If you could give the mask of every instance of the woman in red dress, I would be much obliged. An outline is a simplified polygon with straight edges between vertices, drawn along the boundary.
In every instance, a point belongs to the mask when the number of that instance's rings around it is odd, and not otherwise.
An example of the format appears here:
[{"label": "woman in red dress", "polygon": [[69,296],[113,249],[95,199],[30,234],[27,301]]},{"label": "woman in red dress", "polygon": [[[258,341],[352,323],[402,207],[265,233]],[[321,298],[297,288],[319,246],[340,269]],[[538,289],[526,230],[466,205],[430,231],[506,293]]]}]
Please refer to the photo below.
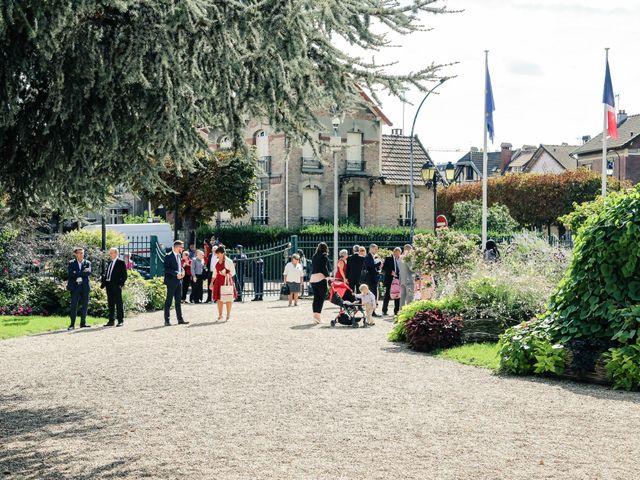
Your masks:
[{"label": "woman in red dress", "polygon": [[346,270],[348,254],[348,251],[343,249],[339,253],[339,259],[337,263],[337,269],[336,267],[335,277],[337,280],[346,281]]},{"label": "woman in red dress", "polygon": [[[218,258],[212,271],[212,286],[211,286],[213,299],[216,301],[219,315],[218,321],[222,320],[223,310],[225,304],[227,313],[226,320],[229,321],[233,301],[237,295],[235,288],[235,283],[233,277],[236,273],[232,259],[227,258],[224,246],[220,245],[215,252]],[[224,302],[221,301],[221,288],[228,279],[228,283],[233,287],[233,300]]]}]

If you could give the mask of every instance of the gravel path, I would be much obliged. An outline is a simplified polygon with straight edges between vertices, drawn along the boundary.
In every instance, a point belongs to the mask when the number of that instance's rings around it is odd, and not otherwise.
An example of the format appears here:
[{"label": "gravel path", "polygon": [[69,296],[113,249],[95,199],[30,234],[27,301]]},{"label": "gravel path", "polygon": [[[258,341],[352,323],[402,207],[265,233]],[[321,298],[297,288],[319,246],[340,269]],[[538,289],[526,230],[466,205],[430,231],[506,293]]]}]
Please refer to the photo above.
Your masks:
[{"label": "gravel path", "polygon": [[[635,479],[640,473],[640,395],[563,382],[500,377],[488,371],[414,353],[385,341],[391,323],[382,321],[370,329],[329,328],[326,322],[318,327],[309,325],[310,303],[292,309],[280,302],[236,304],[233,319],[227,323],[215,323],[211,305],[186,306],[187,326],[162,327],[161,312],[128,320],[125,329],[92,328],[86,331],[64,332],[0,341],[0,478],[67,479],[137,478],[176,479]],[[335,311],[331,306],[324,315],[327,321]]]}]

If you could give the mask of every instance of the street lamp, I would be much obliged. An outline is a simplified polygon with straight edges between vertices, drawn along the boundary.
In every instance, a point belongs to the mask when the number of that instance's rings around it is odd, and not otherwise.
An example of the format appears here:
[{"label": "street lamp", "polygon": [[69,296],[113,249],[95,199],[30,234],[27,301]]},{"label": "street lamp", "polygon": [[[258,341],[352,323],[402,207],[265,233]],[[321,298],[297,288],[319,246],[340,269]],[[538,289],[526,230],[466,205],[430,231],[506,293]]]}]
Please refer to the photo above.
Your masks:
[{"label": "street lamp", "polygon": [[339,206],[338,195],[339,182],[338,181],[338,160],[337,155],[342,146],[342,138],[338,135],[338,130],[343,120],[343,116],[337,114],[332,118],[333,136],[330,142],[332,148],[334,171],[334,202],[333,229],[333,268],[337,270],[338,254],[338,210]]},{"label": "street lamp", "polygon": [[421,174],[426,187],[429,188],[433,187],[433,201],[434,223],[434,230],[437,229],[437,188],[438,180],[442,182],[444,186],[448,186],[453,180],[455,176],[455,167],[452,162],[448,162],[444,170],[444,178],[436,165],[431,161],[429,161],[424,163],[421,170]]},{"label": "street lamp", "polygon": [[415,125],[418,115],[422,106],[430,94],[437,88],[445,82],[449,78],[441,78],[438,84],[428,91],[422,100],[417,109],[413,120],[410,138],[410,243],[413,243],[414,230],[415,206],[414,177],[414,168],[413,145]]}]

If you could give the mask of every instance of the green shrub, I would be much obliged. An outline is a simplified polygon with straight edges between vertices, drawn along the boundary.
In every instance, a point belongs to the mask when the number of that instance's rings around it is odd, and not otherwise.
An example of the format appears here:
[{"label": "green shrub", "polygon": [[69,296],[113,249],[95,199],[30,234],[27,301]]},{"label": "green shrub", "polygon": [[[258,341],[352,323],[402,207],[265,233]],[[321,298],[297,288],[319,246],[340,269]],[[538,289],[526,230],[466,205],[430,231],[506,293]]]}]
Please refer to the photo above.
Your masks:
[{"label": "green shrub", "polygon": [[535,373],[541,374],[548,373],[561,374],[564,370],[566,354],[563,346],[552,342],[549,336],[544,331],[537,322],[532,323],[526,323],[510,328],[500,337],[499,346],[499,368],[502,372],[520,375]]},{"label": "green shrub", "polygon": [[452,229],[442,228],[437,231],[436,235],[430,234],[418,234],[414,236],[414,249],[412,254],[415,268],[419,271],[438,275],[442,277],[449,275],[456,275],[471,270],[477,262],[477,250],[475,239]]},{"label": "green shrub", "polygon": [[149,311],[163,310],[166,294],[166,286],[164,285],[162,277],[155,277],[145,282],[147,301],[146,309]]},{"label": "green shrub", "polygon": [[464,328],[463,333],[465,341],[470,342],[497,341],[500,334],[510,327],[532,319],[543,310],[546,299],[522,282],[514,281],[514,278],[495,276],[483,276],[467,280],[459,285],[456,293],[462,305],[458,312],[464,318]]},{"label": "green shrub", "polygon": [[612,348],[604,355],[607,371],[612,380],[614,389],[623,389],[629,391],[635,391],[640,390],[640,341],[636,341],[635,343],[626,345],[616,348]]},{"label": "green shrub", "polygon": [[122,293],[124,308],[126,314],[132,314],[144,312],[148,303],[148,299],[146,283],[141,274],[135,271],[128,271],[128,278]]},{"label": "green shrub", "polygon": [[[453,213],[452,224],[455,228],[464,230],[481,229],[482,221],[482,202],[479,200],[457,202],[453,207]],[[507,207],[499,203],[495,203],[488,209],[487,216],[487,227],[489,231],[498,232],[510,232],[516,229],[518,226],[517,222],[512,218]]]},{"label": "green shrub", "polygon": [[[102,233],[100,229],[96,230],[78,229],[70,232],[64,235],[65,239],[65,242],[73,246],[77,246],[85,248],[90,247],[101,248],[102,244]],[[107,248],[126,245],[128,242],[125,236],[118,232],[108,229],[106,232],[106,244]]]}]

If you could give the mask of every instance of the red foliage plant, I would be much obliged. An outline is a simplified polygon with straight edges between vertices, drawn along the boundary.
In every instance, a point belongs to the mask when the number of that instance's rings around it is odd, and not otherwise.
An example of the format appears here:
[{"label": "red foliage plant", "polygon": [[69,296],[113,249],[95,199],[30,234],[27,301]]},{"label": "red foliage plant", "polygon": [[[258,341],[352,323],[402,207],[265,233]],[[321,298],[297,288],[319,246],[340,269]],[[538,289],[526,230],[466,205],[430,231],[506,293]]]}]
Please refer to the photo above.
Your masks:
[{"label": "red foliage plant", "polygon": [[438,309],[432,309],[419,312],[411,319],[406,322],[405,327],[406,335],[409,346],[416,351],[429,352],[436,349],[453,347],[462,343],[462,334],[463,322],[460,316],[445,312]]}]

